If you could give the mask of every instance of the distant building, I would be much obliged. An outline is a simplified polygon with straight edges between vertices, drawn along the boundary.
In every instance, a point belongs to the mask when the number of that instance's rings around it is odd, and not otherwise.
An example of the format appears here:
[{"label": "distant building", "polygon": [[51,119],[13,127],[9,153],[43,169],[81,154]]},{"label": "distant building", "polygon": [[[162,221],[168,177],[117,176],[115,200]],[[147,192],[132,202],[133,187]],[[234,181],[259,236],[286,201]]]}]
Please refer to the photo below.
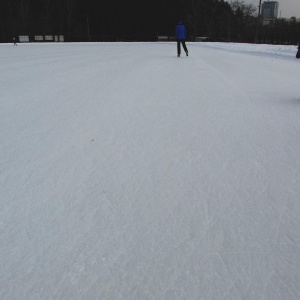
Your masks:
[{"label": "distant building", "polygon": [[293,17],[289,19],[283,19],[288,23],[300,23],[300,18],[297,18]]},{"label": "distant building", "polygon": [[266,26],[273,26],[275,23],[276,19],[272,18],[264,18],[262,22],[263,25]]},{"label": "distant building", "polygon": [[262,5],[262,15],[263,19],[276,19],[278,15],[278,13],[279,3],[276,1],[270,1],[266,2],[265,0]]}]

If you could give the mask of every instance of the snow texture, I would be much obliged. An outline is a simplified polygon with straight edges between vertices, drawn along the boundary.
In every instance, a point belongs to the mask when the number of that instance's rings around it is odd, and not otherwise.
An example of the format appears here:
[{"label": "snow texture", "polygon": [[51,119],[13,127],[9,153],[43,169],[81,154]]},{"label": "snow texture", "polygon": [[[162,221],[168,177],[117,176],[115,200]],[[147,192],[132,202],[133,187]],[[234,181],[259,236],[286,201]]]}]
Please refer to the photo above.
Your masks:
[{"label": "snow texture", "polygon": [[0,44],[0,205],[0,296],[1,300],[24,299],[134,299],[295,300],[300,300],[300,64],[295,58],[297,46],[280,46],[210,43],[187,43],[190,57],[176,58],[176,43],[152,43],[21,44],[16,46]]}]

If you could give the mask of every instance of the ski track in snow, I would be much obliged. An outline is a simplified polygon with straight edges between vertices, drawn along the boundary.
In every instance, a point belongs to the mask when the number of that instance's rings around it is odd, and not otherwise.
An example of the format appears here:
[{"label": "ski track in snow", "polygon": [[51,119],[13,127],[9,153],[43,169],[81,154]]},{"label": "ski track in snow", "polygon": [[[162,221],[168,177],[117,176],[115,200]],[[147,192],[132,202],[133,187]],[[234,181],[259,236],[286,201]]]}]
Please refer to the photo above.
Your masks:
[{"label": "ski track in snow", "polygon": [[0,124],[1,128],[0,161],[1,206],[0,217],[0,299],[234,299],[295,300],[300,298],[300,202],[300,158],[300,93],[299,89],[300,65],[293,57],[296,47],[208,43],[188,43],[190,57],[176,58],[176,43],[93,43],[89,44],[48,44],[0,45]]}]

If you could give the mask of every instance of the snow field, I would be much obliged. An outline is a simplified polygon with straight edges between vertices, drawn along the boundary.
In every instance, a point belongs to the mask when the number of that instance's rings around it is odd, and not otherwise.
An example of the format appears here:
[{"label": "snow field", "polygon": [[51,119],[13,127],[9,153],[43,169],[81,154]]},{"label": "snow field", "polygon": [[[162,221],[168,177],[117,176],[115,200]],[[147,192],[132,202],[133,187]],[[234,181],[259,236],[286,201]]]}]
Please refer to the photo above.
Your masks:
[{"label": "snow field", "polygon": [[87,44],[48,44],[0,45],[0,185],[1,189],[0,232],[0,299],[7,299],[273,299],[300,299],[300,261],[300,158],[300,92],[299,88],[300,64],[295,58],[296,46],[284,46],[208,43],[188,43],[189,57],[177,58],[175,43],[91,43]]}]

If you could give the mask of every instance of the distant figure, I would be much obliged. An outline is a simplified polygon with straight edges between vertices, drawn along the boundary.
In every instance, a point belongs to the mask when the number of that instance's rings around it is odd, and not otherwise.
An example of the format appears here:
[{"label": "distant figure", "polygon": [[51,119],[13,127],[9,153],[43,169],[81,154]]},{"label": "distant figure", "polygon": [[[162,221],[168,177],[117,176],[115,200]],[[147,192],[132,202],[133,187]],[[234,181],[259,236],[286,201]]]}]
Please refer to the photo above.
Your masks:
[{"label": "distant figure", "polygon": [[186,29],[182,22],[183,21],[179,21],[176,27],[176,31],[177,49],[177,56],[180,57],[181,51],[181,45],[180,45],[181,43],[186,54],[187,57],[188,55],[188,51],[185,43],[186,37]]},{"label": "distant figure", "polygon": [[296,54],[296,58],[299,59],[300,57],[300,44],[299,42],[298,50]]},{"label": "distant figure", "polygon": [[16,38],[14,36],[13,38],[14,46],[17,46]]}]

